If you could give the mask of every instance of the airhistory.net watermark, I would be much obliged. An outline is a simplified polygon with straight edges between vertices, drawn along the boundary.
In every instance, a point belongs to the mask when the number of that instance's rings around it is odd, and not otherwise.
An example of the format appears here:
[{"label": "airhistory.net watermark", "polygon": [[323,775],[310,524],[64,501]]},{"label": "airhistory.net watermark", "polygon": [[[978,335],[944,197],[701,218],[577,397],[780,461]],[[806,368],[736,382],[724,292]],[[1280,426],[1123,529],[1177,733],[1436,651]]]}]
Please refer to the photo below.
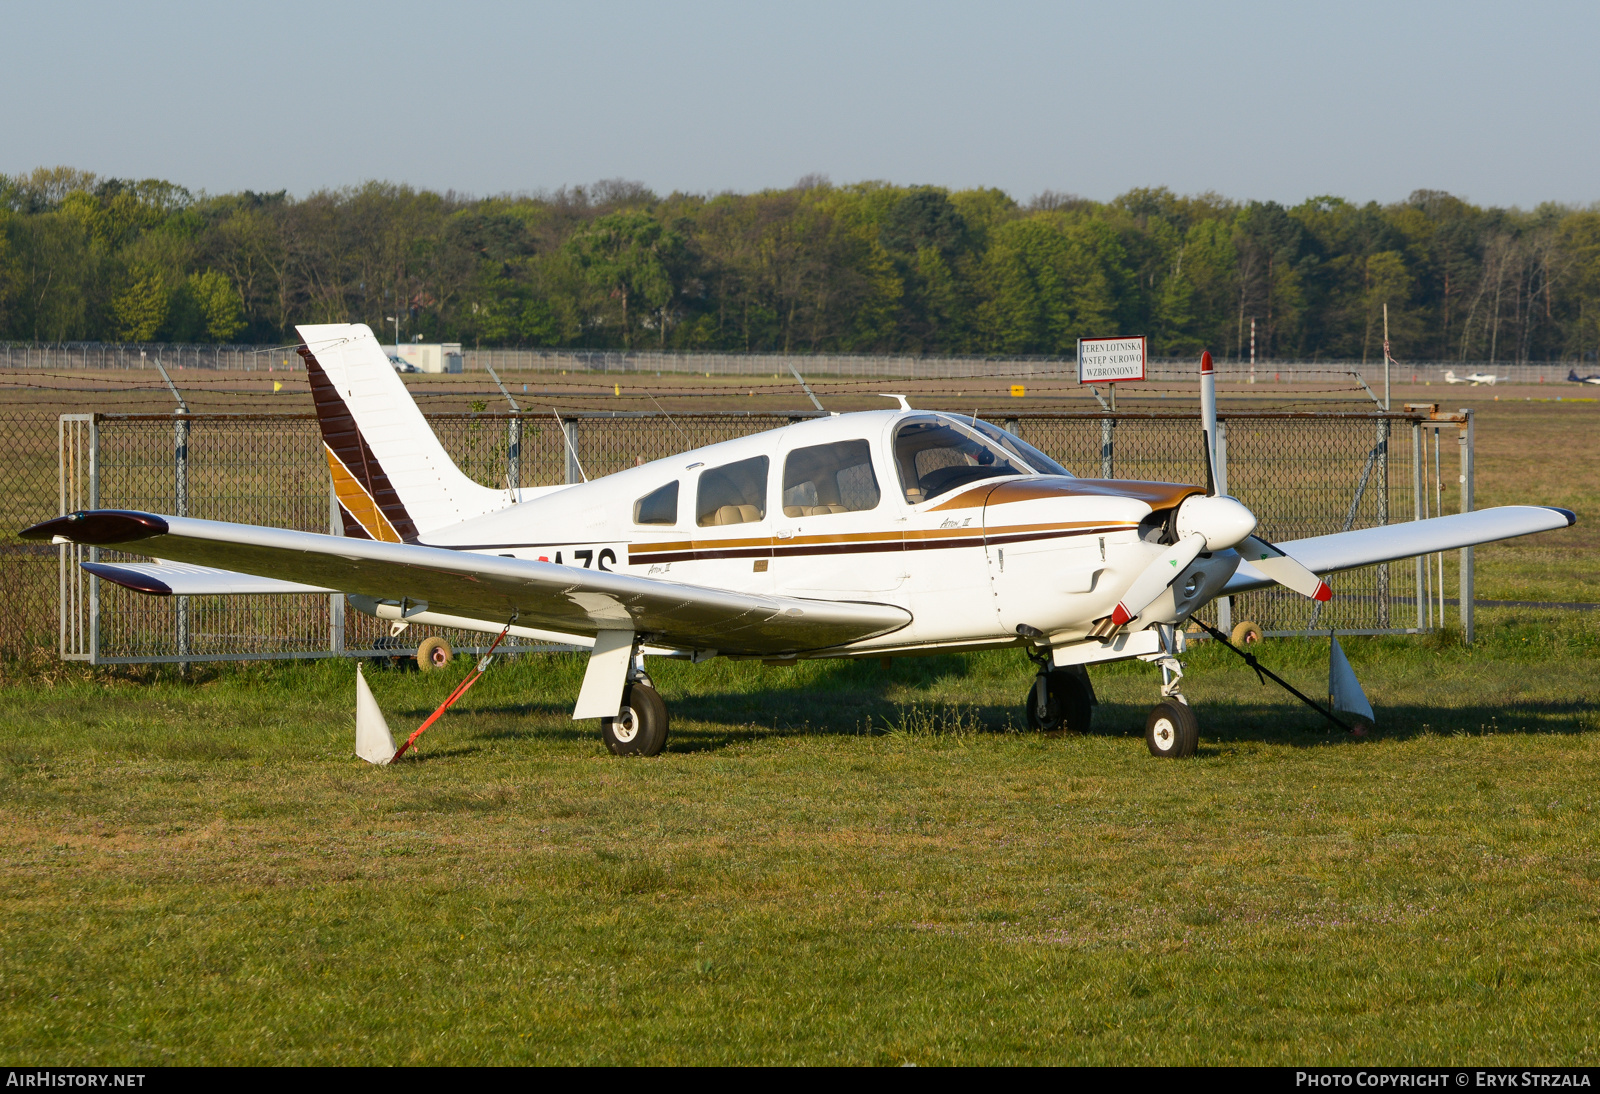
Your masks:
[{"label": "airhistory.net watermark", "polygon": [[8,1069],[5,1087],[10,1088],[138,1088],[144,1085],[145,1073],[121,1072],[90,1072],[60,1069]]}]

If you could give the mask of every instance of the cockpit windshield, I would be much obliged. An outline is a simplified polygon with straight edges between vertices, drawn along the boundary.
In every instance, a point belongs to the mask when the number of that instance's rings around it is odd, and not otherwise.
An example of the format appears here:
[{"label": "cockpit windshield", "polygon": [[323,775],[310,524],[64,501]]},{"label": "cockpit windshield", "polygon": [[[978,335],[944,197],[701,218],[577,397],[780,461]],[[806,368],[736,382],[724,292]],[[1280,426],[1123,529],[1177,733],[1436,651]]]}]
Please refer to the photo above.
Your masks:
[{"label": "cockpit windshield", "polygon": [[906,501],[916,505],[974,482],[988,478],[1035,474],[1067,474],[1059,465],[1019,440],[980,422],[977,428],[949,416],[930,416],[907,419],[895,433],[894,454]]},{"label": "cockpit windshield", "polygon": [[1014,435],[983,420],[969,418],[960,423],[975,429],[1032,468],[1035,473],[1073,477],[1071,472],[1043,452]]}]

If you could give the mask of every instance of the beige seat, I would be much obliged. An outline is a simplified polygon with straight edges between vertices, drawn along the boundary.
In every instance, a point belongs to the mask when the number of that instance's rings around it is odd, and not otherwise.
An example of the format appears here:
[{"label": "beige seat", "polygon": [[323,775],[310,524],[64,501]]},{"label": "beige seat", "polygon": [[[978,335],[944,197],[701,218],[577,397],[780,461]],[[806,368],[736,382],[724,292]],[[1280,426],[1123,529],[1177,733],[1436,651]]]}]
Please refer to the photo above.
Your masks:
[{"label": "beige seat", "polygon": [[758,507],[751,505],[725,505],[717,509],[708,524],[717,526],[756,522],[760,520],[761,516]]}]

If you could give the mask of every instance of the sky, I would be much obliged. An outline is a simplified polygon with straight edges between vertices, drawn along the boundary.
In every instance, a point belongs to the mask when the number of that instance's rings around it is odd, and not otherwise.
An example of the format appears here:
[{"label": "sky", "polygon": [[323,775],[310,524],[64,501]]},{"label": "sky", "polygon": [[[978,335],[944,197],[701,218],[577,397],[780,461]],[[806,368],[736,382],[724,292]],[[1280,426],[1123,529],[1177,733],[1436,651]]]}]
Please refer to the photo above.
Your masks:
[{"label": "sky", "polygon": [[0,174],[60,163],[116,177],[159,177],[208,193],[287,190],[297,196],[374,179],[478,195],[544,191],[611,178],[638,180],[661,194],[785,188],[804,176],[1002,189],[1022,201],[1048,189],[1105,201],[1136,186],[1294,203],[1319,194],[1392,203],[1419,189],[1445,190],[1485,206],[1600,202],[1600,4],[1435,2],[1233,3],[824,2],[538,3],[449,2],[189,4],[0,1],[7,48],[0,83]]}]

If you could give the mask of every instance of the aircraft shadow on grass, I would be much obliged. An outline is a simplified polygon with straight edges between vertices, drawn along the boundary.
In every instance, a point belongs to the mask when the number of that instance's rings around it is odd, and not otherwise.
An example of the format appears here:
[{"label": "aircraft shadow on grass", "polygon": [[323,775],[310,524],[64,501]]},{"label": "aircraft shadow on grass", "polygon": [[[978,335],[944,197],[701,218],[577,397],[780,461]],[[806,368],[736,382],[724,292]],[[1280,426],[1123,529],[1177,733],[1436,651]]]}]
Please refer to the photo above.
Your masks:
[{"label": "aircraft shadow on grass", "polygon": [[[791,683],[775,672],[758,690],[685,694],[673,698],[673,729],[666,751],[684,753],[719,750],[756,739],[839,736],[884,735],[904,726],[914,707],[939,725],[955,719],[983,734],[1034,733],[1026,725],[1019,692],[1016,703],[955,703],[937,699],[909,703],[888,698],[891,688],[929,685],[971,676],[970,666],[960,657],[901,660],[886,672],[875,663],[830,662]],[[1581,701],[1519,702],[1452,707],[1411,704],[1379,706],[1377,731],[1366,740],[1406,740],[1427,735],[1574,735],[1594,731],[1583,723],[1594,707]],[[1201,753],[1244,742],[1278,743],[1301,747],[1364,743],[1340,731],[1320,715],[1276,691],[1238,700],[1196,702],[1201,728]],[[539,738],[559,742],[583,742],[595,738],[594,722],[571,722],[569,703],[555,699],[470,708],[473,714],[514,717],[516,723],[465,729],[464,736],[429,743],[425,756],[435,759],[478,752],[482,743]],[[1103,701],[1095,708],[1093,736],[1142,738],[1148,709],[1140,702]],[[396,711],[396,724],[418,723],[432,711],[419,708]]]}]

